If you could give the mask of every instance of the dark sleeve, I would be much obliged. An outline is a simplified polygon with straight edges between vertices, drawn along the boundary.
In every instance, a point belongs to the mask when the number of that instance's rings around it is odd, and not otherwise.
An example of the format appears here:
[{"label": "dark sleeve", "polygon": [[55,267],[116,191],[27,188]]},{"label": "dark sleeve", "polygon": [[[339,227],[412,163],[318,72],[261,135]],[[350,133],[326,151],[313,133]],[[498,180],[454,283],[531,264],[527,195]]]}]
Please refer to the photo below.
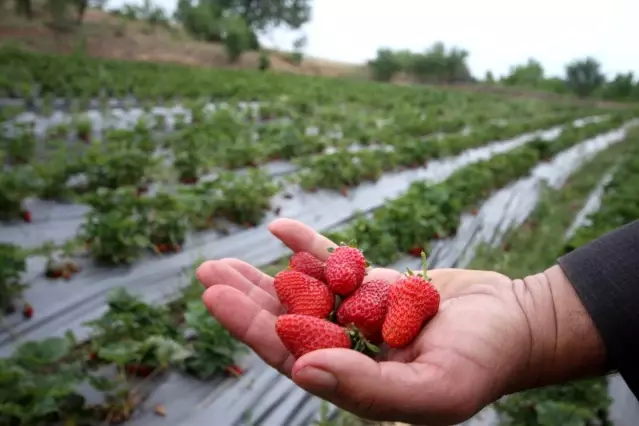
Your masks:
[{"label": "dark sleeve", "polygon": [[611,367],[618,370],[635,396],[639,398],[639,219],[605,235],[596,240],[565,255],[559,259],[559,263],[592,318],[604,341]]}]

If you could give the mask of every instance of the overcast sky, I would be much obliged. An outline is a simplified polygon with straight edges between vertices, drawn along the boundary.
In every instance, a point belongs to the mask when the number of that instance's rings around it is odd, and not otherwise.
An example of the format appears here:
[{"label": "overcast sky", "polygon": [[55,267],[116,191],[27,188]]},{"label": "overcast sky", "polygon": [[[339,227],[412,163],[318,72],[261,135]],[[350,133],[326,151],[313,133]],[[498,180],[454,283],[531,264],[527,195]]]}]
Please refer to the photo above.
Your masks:
[{"label": "overcast sky", "polygon": [[[463,47],[470,52],[469,64],[475,76],[483,76],[487,69],[498,75],[506,73],[513,64],[525,62],[531,56],[542,62],[548,74],[561,75],[566,61],[592,54],[601,61],[607,74],[632,70],[639,75],[639,52],[633,46],[639,38],[639,0],[609,0],[605,1],[561,0],[510,1],[506,0],[409,0],[314,0],[312,21],[303,28],[308,36],[307,54],[311,56],[355,63],[360,63],[373,57],[378,47],[386,47],[419,51],[439,40],[448,45]],[[289,48],[295,35],[285,31],[278,31],[270,38],[281,48]],[[177,0],[154,0],[172,13]],[[113,0],[109,6],[120,4],[128,0]]]}]

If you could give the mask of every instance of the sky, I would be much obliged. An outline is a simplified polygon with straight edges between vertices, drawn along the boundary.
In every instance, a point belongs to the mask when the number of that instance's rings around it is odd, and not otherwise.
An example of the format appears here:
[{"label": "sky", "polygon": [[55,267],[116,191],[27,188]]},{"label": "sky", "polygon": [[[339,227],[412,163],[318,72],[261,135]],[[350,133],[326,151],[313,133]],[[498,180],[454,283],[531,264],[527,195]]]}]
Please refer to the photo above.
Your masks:
[{"label": "sky", "polygon": [[[582,0],[441,0],[436,2],[429,0],[313,0],[312,20],[302,29],[309,39],[305,52],[309,56],[353,63],[362,63],[374,57],[378,47],[422,51],[437,41],[442,41],[447,46],[457,46],[470,51],[469,64],[474,75],[481,78],[488,69],[496,75],[506,74],[512,65],[526,62],[529,56],[541,61],[548,75],[562,76],[566,62],[590,55],[602,62],[604,72],[610,76],[618,72],[633,71],[639,75],[639,55],[633,47],[633,40],[639,40],[639,1],[629,0],[586,1]],[[264,44],[288,50],[299,33],[279,29],[263,40]],[[174,11],[177,0],[154,0],[170,12]],[[112,0],[107,6],[112,7],[129,0]]]}]

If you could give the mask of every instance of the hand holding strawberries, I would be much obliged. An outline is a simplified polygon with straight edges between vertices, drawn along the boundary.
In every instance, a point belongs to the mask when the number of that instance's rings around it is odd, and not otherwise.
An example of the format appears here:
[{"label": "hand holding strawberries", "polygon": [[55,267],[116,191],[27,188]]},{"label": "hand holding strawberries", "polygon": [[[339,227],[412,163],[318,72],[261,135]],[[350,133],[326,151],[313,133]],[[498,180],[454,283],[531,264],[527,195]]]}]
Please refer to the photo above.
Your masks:
[{"label": "hand holding strawberries", "polygon": [[[509,392],[564,379],[553,365],[562,359],[557,349],[566,349],[574,359],[574,351],[556,344],[557,335],[544,331],[556,328],[552,294],[548,296],[547,286],[532,284],[524,291],[521,282],[493,272],[446,269],[428,271],[428,277],[403,275],[390,269],[366,269],[365,259],[358,250],[337,246],[302,223],[280,218],[271,224],[270,231],[295,252],[287,271],[280,272],[274,279],[237,258],[206,262],[197,269],[197,276],[207,289],[202,298],[214,317],[236,337],[246,343],[266,362],[307,390],[349,411],[366,418],[433,425],[451,425],[467,419],[486,405]],[[370,350],[383,343],[380,354]],[[562,287],[560,293],[577,299]],[[568,379],[581,373],[567,373]]]}]

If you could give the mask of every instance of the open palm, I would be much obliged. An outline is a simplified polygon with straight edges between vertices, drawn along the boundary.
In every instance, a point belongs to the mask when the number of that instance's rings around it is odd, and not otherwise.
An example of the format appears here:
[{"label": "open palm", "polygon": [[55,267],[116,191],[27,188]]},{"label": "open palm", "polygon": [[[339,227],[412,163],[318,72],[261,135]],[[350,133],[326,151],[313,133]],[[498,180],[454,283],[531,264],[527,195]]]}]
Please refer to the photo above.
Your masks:
[{"label": "open palm", "polygon": [[[415,424],[450,425],[466,420],[486,405],[516,388],[516,382],[529,368],[531,345],[530,327],[516,295],[518,283],[505,276],[494,272],[457,269],[436,269],[428,272],[441,294],[440,312],[424,329],[418,339],[409,347],[384,353],[380,359],[374,360],[354,351],[342,349],[326,349],[313,352],[295,360],[285,348],[275,331],[276,316],[283,312],[273,287],[273,278],[237,258],[204,262],[195,273],[206,288],[203,298],[212,315],[236,337],[247,344],[267,363],[289,377],[302,388],[355,414],[368,419],[402,421]],[[327,249],[336,245],[299,221],[280,219],[271,224],[270,231],[293,251],[308,251],[324,261],[329,254]],[[368,271],[367,279],[379,278],[394,282],[401,272],[379,268]]]}]

